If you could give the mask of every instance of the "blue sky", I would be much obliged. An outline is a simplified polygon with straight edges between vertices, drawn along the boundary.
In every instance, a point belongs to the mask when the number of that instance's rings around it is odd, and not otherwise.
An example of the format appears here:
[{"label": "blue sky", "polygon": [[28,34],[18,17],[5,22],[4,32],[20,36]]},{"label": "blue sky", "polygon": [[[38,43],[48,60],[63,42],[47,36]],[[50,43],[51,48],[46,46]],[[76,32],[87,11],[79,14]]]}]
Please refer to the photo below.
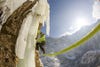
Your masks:
[{"label": "blue sky", "polygon": [[[92,10],[93,0],[49,0],[50,6],[50,12],[51,10],[50,16],[51,20],[50,18],[50,30],[51,28],[50,32],[50,36],[53,37],[58,37],[66,33],[69,33],[75,31],[76,27],[74,27],[75,25],[75,18],[80,17],[84,17],[88,19],[89,23],[94,23],[95,21],[92,16]],[[44,32],[45,28],[45,26],[43,29]],[[72,28],[72,29],[69,28],[73,27]]]}]

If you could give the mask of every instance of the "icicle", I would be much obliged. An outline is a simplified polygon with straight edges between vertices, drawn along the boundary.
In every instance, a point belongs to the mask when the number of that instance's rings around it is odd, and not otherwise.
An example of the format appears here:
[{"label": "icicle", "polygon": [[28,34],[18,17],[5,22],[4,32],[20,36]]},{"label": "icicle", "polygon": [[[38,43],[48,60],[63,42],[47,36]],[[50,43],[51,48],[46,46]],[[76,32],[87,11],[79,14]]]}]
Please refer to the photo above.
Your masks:
[{"label": "icicle", "polygon": [[[43,23],[43,25],[45,21],[46,23],[47,27],[46,25],[47,29],[47,31],[46,29],[48,36],[49,34],[49,5],[47,1],[48,0],[39,0],[39,3],[37,3],[36,7],[32,9],[33,11],[33,22],[31,21],[27,21],[23,24],[22,25],[19,35],[17,40],[16,47],[16,55],[21,59],[25,58],[24,57],[24,55],[26,47],[26,42],[28,44],[28,48],[31,48],[33,44],[33,40],[36,38],[31,36],[36,36],[36,32],[38,29],[38,27],[36,27],[38,22]],[[35,24],[36,25],[31,26],[30,27],[30,23],[32,25],[31,23],[28,22],[31,22]],[[26,19],[26,20],[30,20],[30,17]],[[27,31],[30,30],[31,29],[31,31]],[[30,33],[30,37],[29,35]]]},{"label": "icicle", "polygon": [[15,50],[17,51],[15,51],[17,56],[21,59],[25,58],[24,57],[25,50],[27,42],[27,38],[30,26],[32,22],[33,21],[29,20],[33,18],[30,16],[28,16],[27,19],[25,19],[21,27],[18,38],[17,37],[16,48]]},{"label": "icicle", "polygon": [[35,39],[37,35],[38,28],[40,20],[40,17],[36,15],[38,14],[34,14],[33,18],[32,19],[32,23],[29,30],[28,35],[27,39],[28,38],[27,42],[28,46],[28,48],[31,48],[34,43],[34,39],[36,41]]},{"label": "icicle", "polygon": [[[19,33],[16,44],[15,51],[16,54],[19,59],[19,61],[17,65],[19,67],[35,67],[35,60],[34,62],[35,58],[35,54],[34,56],[35,52],[34,54],[35,50],[35,46],[36,42],[35,37],[36,39],[39,23],[45,24],[44,23],[45,21],[48,29],[48,34],[49,32],[49,22],[48,24],[49,20],[49,5],[47,1],[48,0],[39,0],[39,2],[35,5],[36,6],[32,8],[32,14],[29,14],[23,22],[20,30]],[[20,0],[20,3],[19,0],[6,0],[6,4],[9,9],[10,7],[10,11],[9,15],[22,4],[23,4],[23,2],[27,1],[25,0]],[[35,0],[30,0],[33,1]]]},{"label": "icicle", "polygon": [[16,66],[21,67],[35,67],[33,64],[35,57],[34,59],[34,54],[35,48],[34,50],[36,42],[35,37],[36,39],[39,23],[45,24],[43,23],[46,22],[47,28],[46,30],[48,35],[49,35],[49,11],[50,13],[49,9],[49,5],[47,1],[48,0],[39,0],[39,1],[33,9],[32,7],[32,14],[29,15],[31,16],[27,16],[27,18],[25,22],[23,23],[21,28],[20,31],[17,41],[16,46],[16,54],[20,60],[19,61],[18,65]]},{"label": "icicle", "polygon": [[50,11],[49,4],[47,4],[47,7],[45,11],[46,11],[47,20],[46,21],[46,32],[48,36],[50,32]]},{"label": "icicle", "polygon": [[48,3],[47,0],[40,0],[35,9],[35,12],[36,14],[41,16],[40,21],[40,23],[44,24],[45,21],[46,25],[46,31],[47,35],[49,35],[50,27],[50,22],[49,18],[50,14],[49,16],[50,12],[50,8]]},{"label": "icicle", "polygon": [[22,67],[34,67],[33,63],[35,58],[34,57],[33,52],[34,54],[36,41],[35,39],[37,35],[38,28],[39,24],[39,16],[38,18],[35,14],[35,16],[33,16],[32,23],[30,27],[30,29],[28,35],[27,45],[24,59],[25,61],[24,62],[26,63],[23,63],[27,65],[25,66]]},{"label": "icicle", "polygon": [[24,55],[24,58],[19,60],[21,61],[20,62],[17,66],[20,67],[35,67],[33,64],[35,57],[34,59],[34,54],[35,48],[34,50],[35,46],[34,47],[36,40],[35,39],[37,34],[39,23],[39,19],[40,19],[35,13],[34,16],[31,15],[32,18],[27,20],[31,20],[32,23],[31,23],[28,33],[27,39],[27,43]]}]

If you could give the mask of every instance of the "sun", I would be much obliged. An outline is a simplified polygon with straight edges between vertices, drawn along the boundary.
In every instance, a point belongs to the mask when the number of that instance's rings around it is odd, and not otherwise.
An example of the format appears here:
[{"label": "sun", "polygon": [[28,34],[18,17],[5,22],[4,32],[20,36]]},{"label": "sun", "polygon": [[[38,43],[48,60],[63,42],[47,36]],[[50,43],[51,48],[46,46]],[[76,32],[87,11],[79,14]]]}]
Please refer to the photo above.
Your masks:
[{"label": "sun", "polygon": [[77,17],[75,20],[75,25],[80,28],[84,26],[91,25],[89,23],[89,19],[85,17]]},{"label": "sun", "polygon": [[71,35],[75,33],[81,29],[82,27],[89,26],[93,23],[89,22],[91,21],[88,17],[84,16],[76,16],[73,20],[73,24],[69,27],[69,31],[66,32],[61,35],[60,37],[67,35]]}]

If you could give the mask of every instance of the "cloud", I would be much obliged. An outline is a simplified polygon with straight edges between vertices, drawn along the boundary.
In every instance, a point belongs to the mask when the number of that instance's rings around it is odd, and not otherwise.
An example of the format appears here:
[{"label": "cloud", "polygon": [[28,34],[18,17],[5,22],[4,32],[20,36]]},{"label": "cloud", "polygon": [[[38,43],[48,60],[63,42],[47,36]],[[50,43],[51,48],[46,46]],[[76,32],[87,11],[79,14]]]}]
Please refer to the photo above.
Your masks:
[{"label": "cloud", "polygon": [[98,0],[96,0],[93,5],[93,12],[92,13],[94,18],[96,19],[100,19],[100,1]]}]

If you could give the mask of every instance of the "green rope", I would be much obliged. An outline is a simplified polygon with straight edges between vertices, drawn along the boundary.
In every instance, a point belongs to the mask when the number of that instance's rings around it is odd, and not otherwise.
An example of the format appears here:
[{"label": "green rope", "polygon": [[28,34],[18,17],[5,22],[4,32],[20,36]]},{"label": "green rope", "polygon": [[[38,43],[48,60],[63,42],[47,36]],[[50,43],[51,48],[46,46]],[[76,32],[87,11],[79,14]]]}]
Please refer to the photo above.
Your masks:
[{"label": "green rope", "polygon": [[100,24],[98,24],[94,29],[81,39],[70,46],[58,52],[56,52],[52,54],[44,54],[44,56],[56,56],[62,54],[71,50],[81,45],[87,41],[92,37],[98,32],[100,31]]}]

